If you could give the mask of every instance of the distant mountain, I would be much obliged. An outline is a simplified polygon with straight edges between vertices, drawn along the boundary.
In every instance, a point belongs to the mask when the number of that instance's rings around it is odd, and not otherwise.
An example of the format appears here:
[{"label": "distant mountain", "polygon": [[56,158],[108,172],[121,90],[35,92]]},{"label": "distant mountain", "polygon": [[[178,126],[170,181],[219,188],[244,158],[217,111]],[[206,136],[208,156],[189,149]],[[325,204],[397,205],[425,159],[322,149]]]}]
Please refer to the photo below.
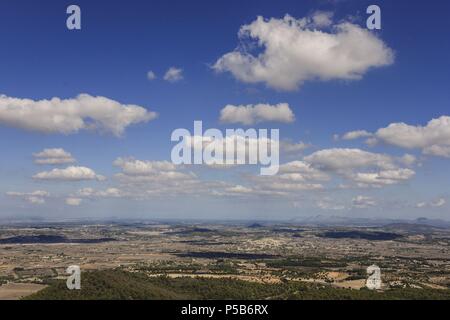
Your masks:
[{"label": "distant mountain", "polygon": [[385,229],[390,230],[400,231],[408,233],[419,233],[423,234],[432,233],[441,230],[443,230],[447,229],[443,227],[438,227],[430,225],[414,223],[391,223],[393,224],[388,224],[382,227]]},{"label": "distant mountain", "polygon": [[259,223],[253,223],[249,225],[248,228],[264,228],[264,225],[263,225]]},{"label": "distant mountain", "polygon": [[333,216],[321,215],[316,215],[316,216],[296,218],[291,220],[291,222],[296,223],[315,226],[380,226],[387,223],[392,223],[392,220],[376,219],[376,220],[365,218],[358,218],[339,216],[331,215]]},{"label": "distant mountain", "polygon": [[373,218],[360,218],[339,216],[331,215],[333,216],[317,215],[316,216],[296,218],[289,221],[292,223],[317,226],[355,226],[376,227],[380,227],[388,225],[400,224],[428,226],[438,228],[450,228],[450,222],[448,221],[437,219],[430,219],[422,217],[414,220],[402,219]]},{"label": "distant mountain", "polygon": [[440,228],[450,228],[450,221],[447,221],[439,219],[430,219],[423,217],[419,217],[421,218],[415,219],[416,223]]}]

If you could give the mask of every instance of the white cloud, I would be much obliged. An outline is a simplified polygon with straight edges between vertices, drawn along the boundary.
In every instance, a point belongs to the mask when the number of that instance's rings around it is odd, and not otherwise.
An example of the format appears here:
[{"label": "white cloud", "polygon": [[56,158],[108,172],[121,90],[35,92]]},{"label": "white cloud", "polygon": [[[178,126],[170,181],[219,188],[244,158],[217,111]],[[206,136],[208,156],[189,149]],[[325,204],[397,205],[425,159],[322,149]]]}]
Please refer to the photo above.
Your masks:
[{"label": "white cloud", "polygon": [[261,185],[264,189],[269,190],[274,190],[284,192],[310,191],[317,190],[321,190],[324,188],[322,184],[318,183],[286,183],[274,181],[266,181],[266,183]]},{"label": "white cloud", "polygon": [[254,192],[254,190],[250,188],[240,185],[236,185],[232,187],[230,187],[225,189],[225,192],[239,194],[249,194]]},{"label": "white cloud", "polygon": [[6,194],[9,196],[14,196],[18,197],[29,196],[46,197],[50,197],[50,193],[46,191],[38,190],[28,193],[14,192],[7,192]]},{"label": "white cloud", "polygon": [[409,167],[412,164],[413,156],[408,157],[394,158],[387,155],[374,153],[358,149],[344,149],[334,148],[332,149],[326,149],[318,151],[304,158],[304,160],[316,169],[328,172],[335,172],[340,176],[355,183],[359,187],[379,187],[401,183],[413,178],[416,172],[408,168],[401,168],[397,165],[407,162]]},{"label": "white cloud", "polygon": [[45,198],[46,198],[50,197],[50,193],[46,191],[41,190],[37,190],[32,192],[27,193],[15,192],[7,192],[6,195],[8,196],[20,198],[25,200],[32,204],[45,204]]},{"label": "white cloud", "polygon": [[79,190],[76,194],[77,197],[88,198],[120,198],[128,196],[130,196],[120,189],[113,187],[102,190],[95,190],[92,188],[84,188]]},{"label": "white cloud", "polygon": [[416,162],[417,164],[417,158],[413,155],[410,154],[406,154],[400,158],[399,157],[399,161],[403,164],[407,166],[413,166]]},{"label": "white cloud", "polygon": [[312,16],[312,25],[318,28],[328,27],[332,25],[333,23],[333,19],[332,21],[333,15],[333,13],[331,12],[316,11]]},{"label": "white cloud", "polygon": [[281,141],[280,144],[280,149],[285,152],[288,153],[295,153],[302,152],[307,149],[311,147],[311,145],[307,143],[305,143],[301,141],[297,143],[293,143],[288,141]]},{"label": "white cloud", "polygon": [[104,176],[98,175],[91,169],[86,167],[75,166],[71,166],[64,169],[54,169],[50,171],[41,172],[33,176],[33,179],[42,180],[53,180],[70,181],[93,180],[97,180],[101,181],[106,179]]},{"label": "white cloud", "polygon": [[388,170],[372,173],[357,173],[349,177],[361,187],[372,187],[396,184],[410,179],[415,176],[415,171],[408,169],[397,169],[393,170]]},{"label": "white cloud", "polygon": [[279,175],[288,174],[297,174],[302,176],[304,181],[305,180],[322,181],[326,181],[330,179],[329,175],[315,168],[310,164],[303,161],[293,161],[281,165],[279,169]]},{"label": "white cloud", "polygon": [[[269,179],[261,179],[261,176],[247,176],[252,184],[245,185],[219,181],[202,180],[195,174],[187,170],[190,166],[177,166],[165,161],[153,161],[137,160],[133,158],[119,158],[113,163],[122,169],[122,172],[115,174],[116,179],[121,183],[121,189],[127,190],[121,194],[126,194],[139,199],[157,196],[164,196],[193,195],[241,197],[270,196],[280,196],[303,190],[319,190],[323,186],[310,180],[317,179],[326,179],[326,175],[317,172],[307,164],[302,165],[293,163],[288,167],[283,167],[285,174]],[[96,190],[86,189],[76,195],[82,197],[101,197]]]},{"label": "white cloud", "polygon": [[304,158],[304,160],[314,166],[324,170],[338,171],[364,167],[378,167],[384,169],[391,169],[395,167],[393,160],[390,156],[386,155],[369,152],[358,149],[333,148],[331,149],[326,149],[318,151]]},{"label": "white cloud", "polygon": [[81,205],[82,201],[82,199],[78,198],[67,198],[65,201],[66,204],[70,206],[77,206]]},{"label": "white cloud", "polygon": [[152,71],[148,71],[147,74],[147,79],[151,81],[157,78],[156,74]]},{"label": "white cloud", "polygon": [[446,200],[442,198],[438,199],[434,201],[430,204],[433,207],[441,207],[445,205],[446,204]]},{"label": "white cloud", "polygon": [[234,152],[234,163],[231,163],[232,165],[237,164],[237,155],[245,155],[245,159],[251,155],[258,159],[259,159],[259,146],[267,145],[268,150],[280,150],[280,141],[263,136],[258,137],[257,132],[253,129],[247,129],[253,131],[254,135],[247,132],[239,132],[236,130],[233,134],[229,134],[223,137],[205,136],[185,136],[184,140],[187,147],[202,151],[207,147],[214,149],[223,148],[223,159],[218,160],[215,164],[211,159],[211,163],[206,163],[209,167],[226,168],[230,168],[230,164],[225,164],[224,160],[226,157],[227,151],[227,147],[231,147]]},{"label": "white cloud", "polygon": [[34,196],[27,198],[28,201],[33,204],[45,204],[45,199],[37,197],[32,197]]},{"label": "white cloud", "polygon": [[419,202],[421,203],[417,203],[416,206],[418,208],[422,208],[426,207],[427,203],[425,202]]},{"label": "white cloud", "polygon": [[447,203],[446,199],[442,198],[438,198],[430,202],[420,202],[416,204],[416,208],[424,208],[428,207],[435,208],[439,208],[445,206]]},{"label": "white cloud", "polygon": [[260,16],[250,24],[242,26],[238,34],[241,41],[248,39],[255,41],[259,47],[263,48],[263,52],[256,56],[252,55],[242,48],[228,53],[219,58],[212,68],[219,72],[231,72],[236,79],[248,83],[263,83],[272,88],[283,90],[294,90],[308,80],[359,79],[371,68],[384,66],[392,64],[394,60],[394,53],[383,41],[370,31],[349,22],[333,23],[331,13],[317,13],[310,17],[296,19],[288,15],[281,19],[274,18],[266,19]]},{"label": "white cloud", "polygon": [[51,149],[44,149],[43,151],[36,153],[33,154],[34,159],[35,157],[34,163],[39,164],[45,165],[47,164],[51,165],[64,164],[73,163],[76,161],[69,152],[68,152],[61,148],[55,148]]},{"label": "white cloud", "polygon": [[343,140],[353,140],[366,137],[371,137],[372,135],[371,133],[364,130],[356,130],[358,131],[353,131],[345,133],[342,137]]},{"label": "white cloud", "polygon": [[287,103],[280,103],[276,105],[263,104],[249,105],[238,105],[240,106],[228,105],[221,110],[220,117],[220,121],[226,123],[240,123],[246,125],[251,125],[262,122],[275,122],[290,123],[295,120],[294,114]]},{"label": "white cloud", "polygon": [[368,137],[370,138],[366,139],[365,143],[370,147],[375,147],[378,143],[378,139],[377,139],[372,136],[373,137]]},{"label": "white cloud", "polygon": [[308,163],[301,161],[293,161],[280,165],[278,174],[273,176],[253,176],[249,177],[253,189],[255,194],[264,192],[263,194],[275,196],[282,196],[297,195],[299,191],[307,191],[322,190],[324,187],[321,182],[330,180],[330,178],[327,174],[314,168]]},{"label": "white cloud", "polygon": [[8,97],[4,95],[0,95],[0,124],[38,132],[70,134],[79,132],[81,130],[93,130],[111,133],[117,136],[122,135],[127,127],[131,125],[143,122],[147,122],[156,118],[157,114],[137,105],[126,105],[102,96],[95,97],[85,94],[80,94],[76,98],[68,99],[53,98],[49,100],[34,100]]},{"label": "white cloud", "polygon": [[166,72],[163,79],[170,82],[177,82],[183,79],[183,71],[181,68],[171,67],[166,71]]},{"label": "white cloud", "polygon": [[160,183],[161,184],[181,183],[181,182],[186,183],[186,187],[188,187],[188,182],[194,180],[196,176],[192,173],[188,173],[172,171],[164,171],[156,173],[141,175],[129,175],[122,173],[118,173],[114,176],[118,179],[123,183],[134,184],[152,184],[156,185]]},{"label": "white cloud", "polygon": [[376,133],[376,137],[386,143],[408,149],[421,149],[424,154],[445,157],[450,157],[450,116],[441,116],[440,118],[434,119],[428,122],[426,126],[415,126],[402,123],[393,123],[386,127],[379,129]]},{"label": "white cloud", "polygon": [[145,175],[149,174],[158,173],[161,171],[175,171],[176,167],[173,163],[166,161],[147,161],[139,160],[132,158],[117,158],[113,163],[114,166],[120,167],[125,174],[130,175]]},{"label": "white cloud", "polygon": [[441,157],[450,158],[450,146],[436,145],[431,145],[433,146],[426,147],[423,149],[423,153],[427,155],[437,156]]},{"label": "white cloud", "polygon": [[353,207],[363,209],[376,206],[377,202],[372,198],[367,196],[361,196],[361,195],[352,199],[352,203]]},{"label": "white cloud", "polygon": [[142,193],[142,188],[147,188],[147,191],[151,191],[154,193],[171,193],[186,192],[186,189],[192,188],[194,184],[200,183],[195,174],[187,171],[182,171],[185,167],[173,165],[173,163],[166,161],[155,161],[139,160],[129,157],[131,158],[119,158],[112,163],[123,170],[122,172],[115,174],[115,178],[125,185],[130,186],[134,186],[139,185],[140,193]]}]

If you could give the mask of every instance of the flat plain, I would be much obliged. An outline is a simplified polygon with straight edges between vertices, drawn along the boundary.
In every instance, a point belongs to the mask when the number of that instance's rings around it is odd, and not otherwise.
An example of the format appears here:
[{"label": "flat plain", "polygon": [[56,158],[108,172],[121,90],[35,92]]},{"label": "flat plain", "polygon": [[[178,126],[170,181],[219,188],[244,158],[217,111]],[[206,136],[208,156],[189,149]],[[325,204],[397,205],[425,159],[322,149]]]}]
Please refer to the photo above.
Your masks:
[{"label": "flat plain", "polygon": [[176,280],[189,278],[193,281],[218,279],[253,284],[273,286],[289,283],[322,288],[346,289],[355,292],[366,290],[367,267],[375,264],[381,268],[382,284],[381,292],[405,289],[421,291],[432,290],[448,295],[450,286],[450,230],[426,225],[401,223],[378,226],[310,226],[298,224],[269,224],[163,223],[115,223],[73,224],[50,224],[3,226],[0,232],[0,299],[22,298],[58,281],[62,282],[67,278],[66,269],[69,265],[79,265],[83,273],[117,270],[130,274],[139,274],[150,280],[160,278]]}]

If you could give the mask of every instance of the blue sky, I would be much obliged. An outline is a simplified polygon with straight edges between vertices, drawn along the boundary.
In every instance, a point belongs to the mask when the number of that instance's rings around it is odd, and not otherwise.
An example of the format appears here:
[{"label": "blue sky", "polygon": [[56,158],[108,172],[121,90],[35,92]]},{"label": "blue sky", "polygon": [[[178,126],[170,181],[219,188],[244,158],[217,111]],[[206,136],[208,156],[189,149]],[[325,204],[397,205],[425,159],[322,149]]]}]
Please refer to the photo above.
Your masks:
[{"label": "blue sky", "polygon": [[[122,134],[81,128],[67,133],[60,127],[47,130],[37,129],[34,125],[52,116],[48,113],[29,113],[19,117],[17,103],[5,98],[0,103],[0,175],[0,217],[36,217],[69,218],[87,217],[250,218],[284,219],[321,214],[372,217],[428,217],[449,219],[450,124],[448,120],[450,100],[450,37],[450,4],[446,1],[378,1],[382,15],[382,30],[366,31],[366,9],[371,1],[76,1],[82,12],[82,29],[74,31],[66,28],[68,1],[4,1],[0,3],[0,96],[17,99],[32,109],[36,105],[23,99],[75,99],[80,94],[104,97],[117,102],[119,106],[135,105],[157,113],[157,118],[144,120],[136,115],[136,123],[124,125]],[[279,128],[281,139],[293,145],[302,142],[309,148],[281,155],[282,165],[298,161],[307,166],[293,176],[275,177],[270,182],[257,177],[254,168],[244,167],[217,169],[200,166],[156,170],[154,161],[170,161],[170,133],[177,128],[193,129],[193,120],[202,120],[205,127],[224,129],[243,127],[239,121],[224,123],[220,121],[220,112],[226,105],[241,106],[264,104],[270,108],[280,103],[287,103],[296,120],[289,122],[266,121],[255,123],[255,128]],[[315,17],[318,12],[330,18],[326,25],[305,27],[327,35],[330,41],[341,41],[336,26],[346,22],[363,30],[362,41],[354,40],[351,32],[341,51],[318,60],[321,72],[309,69],[307,63],[316,53],[294,43],[274,53],[266,49],[275,39],[269,36],[288,13],[296,21]],[[228,53],[239,52],[245,46],[254,58],[262,54],[272,62],[287,61],[282,68],[265,68],[265,76],[233,73],[230,62],[219,68],[217,62]],[[33,155],[46,149],[62,149],[77,161],[40,166]],[[266,18],[260,25],[268,28],[266,45],[258,46],[254,39],[238,38],[240,27],[252,25],[256,28],[258,15]],[[92,170],[80,179],[38,178],[37,174],[65,169],[70,166]],[[169,68],[181,69],[182,79],[170,82],[162,79]],[[127,165],[147,167],[142,179],[124,169]],[[293,88],[280,87],[274,79],[284,76],[302,80],[291,81]],[[352,59],[338,62],[356,55],[364,67],[357,70],[357,80],[347,77],[358,68]],[[357,139],[344,139],[344,134],[363,129],[367,134]],[[180,179],[166,180],[165,173],[180,172]],[[309,179],[312,171],[326,175],[328,179]],[[371,46],[364,57],[358,56],[365,44]],[[351,162],[343,169],[330,161]],[[354,164],[356,157],[364,158],[366,165]],[[156,79],[148,80],[147,71],[156,73]],[[112,165],[119,158],[126,159],[121,165]],[[427,122],[437,119],[437,125],[428,127]],[[291,35],[300,35],[305,29],[294,30]],[[241,71],[251,65],[237,65]],[[92,172],[107,179],[89,176]],[[405,153],[413,157],[404,162]],[[394,124],[388,131],[378,131]]]}]

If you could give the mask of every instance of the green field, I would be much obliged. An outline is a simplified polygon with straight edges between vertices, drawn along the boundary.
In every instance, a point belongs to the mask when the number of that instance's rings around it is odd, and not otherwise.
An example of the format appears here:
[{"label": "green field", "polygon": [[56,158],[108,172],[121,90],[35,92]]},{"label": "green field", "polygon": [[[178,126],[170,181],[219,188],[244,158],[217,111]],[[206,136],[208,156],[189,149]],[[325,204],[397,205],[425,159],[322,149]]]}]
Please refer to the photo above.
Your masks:
[{"label": "green field", "polygon": [[246,300],[261,299],[302,299],[327,300],[382,299],[391,300],[406,299],[450,299],[450,290],[418,289],[393,289],[382,292],[376,292],[365,289],[360,290],[340,289],[325,285],[315,285],[296,282],[286,282],[279,284],[262,284],[238,280],[220,279],[190,278],[186,277],[182,278],[150,277],[140,272],[132,273],[120,270],[89,271],[82,275],[82,290],[67,290],[65,281],[59,280],[51,281],[48,287],[26,298],[34,300],[73,299],[81,300],[112,299],[134,299],[145,300],[160,299],[164,300],[171,299],[242,299]]}]

